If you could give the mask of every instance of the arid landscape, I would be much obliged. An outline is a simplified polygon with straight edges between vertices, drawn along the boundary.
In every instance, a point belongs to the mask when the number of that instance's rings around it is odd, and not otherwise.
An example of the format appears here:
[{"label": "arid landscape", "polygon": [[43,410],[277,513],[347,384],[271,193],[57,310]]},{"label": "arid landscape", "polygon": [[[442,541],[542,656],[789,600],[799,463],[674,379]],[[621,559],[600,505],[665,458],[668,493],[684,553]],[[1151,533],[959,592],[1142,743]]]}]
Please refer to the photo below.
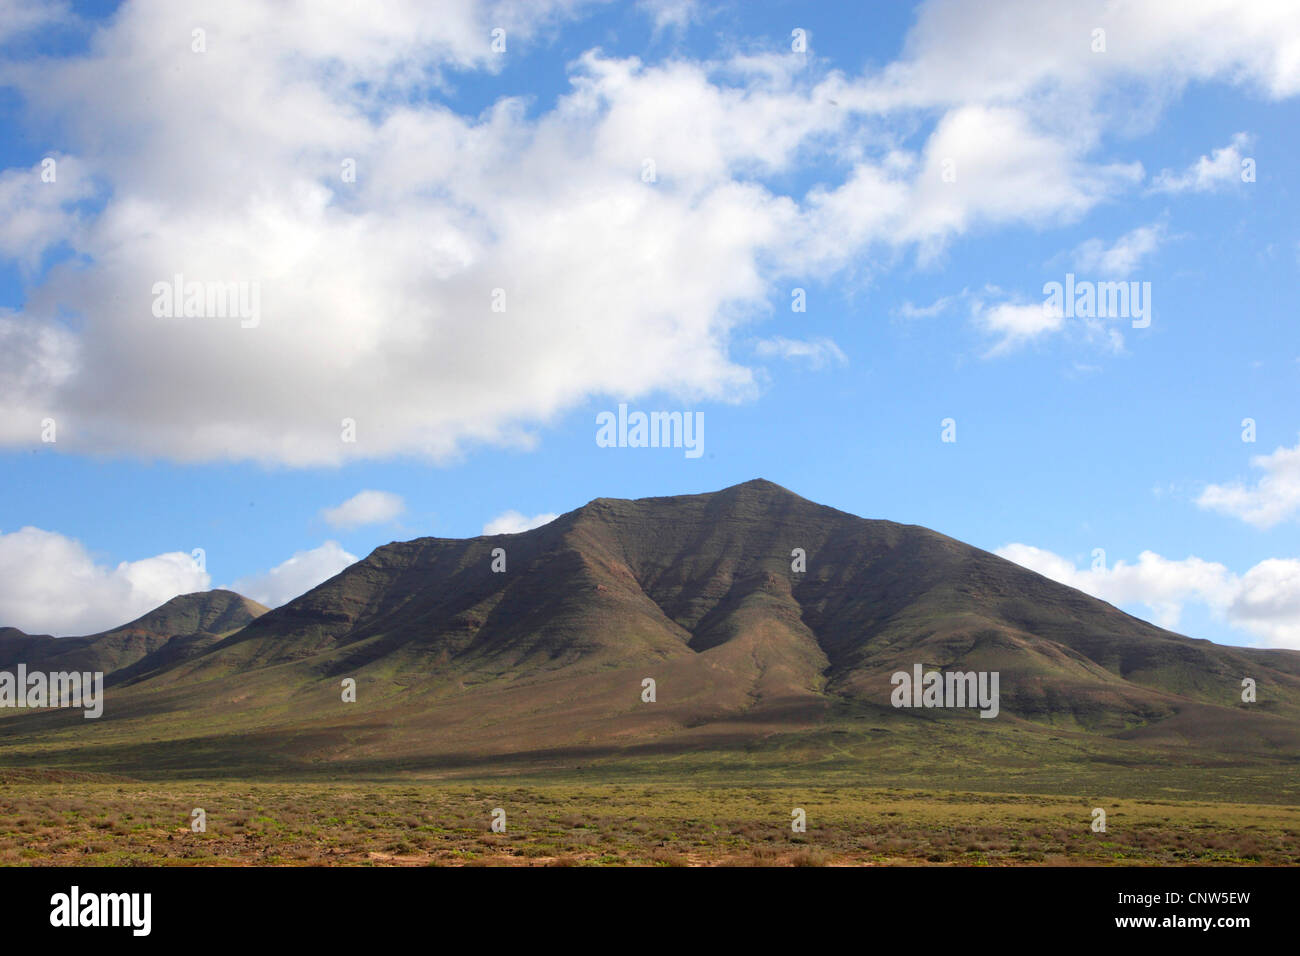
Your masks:
[{"label": "arid landscape", "polygon": [[960,949],[991,941],[1213,940],[1229,951],[1295,935],[1289,883],[1300,864],[1300,230],[1300,0],[380,0],[0,0],[0,885],[6,943],[39,952],[130,943],[347,949],[460,918],[486,927],[494,948],[535,948],[545,926],[598,951],[662,935],[667,898],[776,901],[691,923],[696,948],[795,949],[815,922],[852,920],[871,945]]},{"label": "arid landscape", "polygon": [[[1292,865],[1300,862],[1300,816],[1293,807],[1189,800],[1107,798],[1109,832],[1090,832],[1092,800],[1044,795],[831,787],[815,788],[555,783],[435,784],[237,784],[199,781],[170,784],[85,779],[54,782],[8,778],[0,788],[0,812],[7,822],[0,840],[0,863],[10,865],[177,866],[196,865],[527,866],[640,865],[658,866],[1085,865]],[[797,806],[808,814],[807,832],[791,833],[789,812]],[[199,834],[191,830],[192,804],[203,804],[207,829]],[[506,810],[507,831],[494,833],[487,825],[498,806]]]},{"label": "arid landscape", "polygon": [[[1002,559],[923,528],[855,517],[808,501],[770,482],[753,481],[712,494],[635,500],[599,499],[530,532],[456,540],[426,538],[388,545],[274,612],[229,591],[186,595],[115,631],[69,640],[0,631],[0,666],[106,672],[103,717],[87,720],[80,711],[6,709],[0,716],[0,860],[12,863],[844,863],[1299,863],[1300,653],[1225,647],[1164,631]],[[1001,701],[989,720],[971,707],[896,707],[890,675],[923,670],[998,673]],[[1257,700],[1243,701],[1242,678],[1256,681]],[[490,829],[495,809],[504,810],[504,833]],[[193,809],[204,810],[204,829],[190,829]],[[806,829],[791,827],[794,810],[804,810]]]}]

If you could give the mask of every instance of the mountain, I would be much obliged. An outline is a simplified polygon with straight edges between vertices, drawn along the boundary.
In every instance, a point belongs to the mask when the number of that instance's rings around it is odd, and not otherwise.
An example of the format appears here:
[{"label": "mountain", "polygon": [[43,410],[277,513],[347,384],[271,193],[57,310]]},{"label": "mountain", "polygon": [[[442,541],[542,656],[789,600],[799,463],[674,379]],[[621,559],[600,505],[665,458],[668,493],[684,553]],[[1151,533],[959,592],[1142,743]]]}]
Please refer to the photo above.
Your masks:
[{"label": "mountain", "polygon": [[0,668],[11,668],[22,662],[30,668],[57,671],[101,671],[121,681],[131,674],[137,675],[147,673],[171,660],[176,660],[216,643],[222,637],[239,630],[267,611],[265,607],[232,591],[218,589],[178,596],[131,622],[110,630],[82,637],[55,638],[48,635],[30,635],[12,627],[0,628]]},{"label": "mountain", "polygon": [[[160,611],[87,642],[127,639],[198,626],[203,638],[190,644],[167,638],[114,668],[104,716],[92,730],[63,711],[0,716],[0,761],[154,773],[467,772],[674,760],[703,767],[709,760],[866,768],[874,754],[907,764],[942,754],[990,772],[1063,754],[1118,761],[1247,760],[1293,765],[1300,753],[1300,652],[1227,647],[1170,633],[999,557],[921,527],[861,518],[812,502],[758,479],[711,494],[629,500],[601,498],[529,532],[464,539],[423,538],[386,545],[306,594],[263,615],[224,592],[232,617]],[[893,708],[891,674],[914,668],[999,673],[999,716],[985,721],[972,710]],[[1258,682],[1258,702],[1240,701],[1245,676]],[[239,629],[217,640],[212,629],[246,618]],[[342,701],[343,681],[356,681],[356,703]],[[641,700],[645,678],[655,680],[655,702]],[[806,571],[792,570],[796,548],[805,555]]]}]

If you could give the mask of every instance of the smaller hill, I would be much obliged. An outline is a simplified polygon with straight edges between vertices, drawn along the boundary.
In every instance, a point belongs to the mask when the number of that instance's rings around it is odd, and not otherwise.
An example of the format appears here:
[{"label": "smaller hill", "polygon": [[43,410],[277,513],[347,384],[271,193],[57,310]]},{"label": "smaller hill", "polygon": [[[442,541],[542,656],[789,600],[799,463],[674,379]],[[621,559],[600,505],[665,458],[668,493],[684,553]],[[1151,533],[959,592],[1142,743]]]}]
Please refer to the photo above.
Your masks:
[{"label": "smaller hill", "polygon": [[31,635],[12,627],[0,628],[0,668],[10,668],[22,662],[30,669],[104,672],[110,684],[147,675],[162,666],[182,660],[246,625],[269,611],[264,606],[230,590],[216,589],[180,595],[126,624],[94,635],[60,638],[44,635]]}]

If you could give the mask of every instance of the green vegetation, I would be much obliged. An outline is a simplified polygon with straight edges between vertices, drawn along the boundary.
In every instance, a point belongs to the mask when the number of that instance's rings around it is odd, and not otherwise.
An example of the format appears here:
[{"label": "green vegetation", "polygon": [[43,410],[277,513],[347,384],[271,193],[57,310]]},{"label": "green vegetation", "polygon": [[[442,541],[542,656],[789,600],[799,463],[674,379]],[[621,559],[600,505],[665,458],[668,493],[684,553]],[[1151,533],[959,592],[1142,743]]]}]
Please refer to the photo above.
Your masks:
[{"label": "green vegetation", "polygon": [[[242,784],[202,781],[157,784],[81,782],[0,784],[0,864],[167,865],[762,865],[1287,864],[1300,863],[1300,812],[1293,808],[1200,802],[819,787],[459,784]],[[198,806],[206,810],[206,833],[190,832],[190,811]],[[1092,807],[1107,809],[1107,832],[1090,831]],[[490,832],[491,814],[497,806],[506,810],[506,833]],[[807,832],[791,832],[791,809],[806,810]]]}]

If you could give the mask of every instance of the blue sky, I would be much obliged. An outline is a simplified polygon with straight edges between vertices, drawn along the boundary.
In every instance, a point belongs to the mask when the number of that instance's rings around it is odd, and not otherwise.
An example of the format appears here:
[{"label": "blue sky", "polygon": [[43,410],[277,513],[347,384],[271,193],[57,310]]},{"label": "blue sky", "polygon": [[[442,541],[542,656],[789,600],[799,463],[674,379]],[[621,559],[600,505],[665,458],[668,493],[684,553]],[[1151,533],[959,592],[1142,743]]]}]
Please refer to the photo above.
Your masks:
[{"label": "blue sky", "polygon": [[[464,2],[367,18],[316,4],[295,29],[273,29],[266,9],[160,3],[37,5],[11,1],[0,15],[0,206],[0,623],[65,635],[115,625],[180,592],[225,585],[278,604],[390,540],[517,528],[593,499],[704,492],[760,476],[843,511],[927,526],[1018,561],[1181,632],[1231,643],[1300,647],[1300,428],[1295,301],[1299,277],[1300,17],[1291,3],[1205,4],[1196,13],[1143,3],[1120,15],[1101,4],[903,4]],[[703,413],[704,451],[597,446],[596,415],[618,407]],[[1064,317],[1044,308],[1044,286],[1067,275],[1150,288],[1150,327],[1135,328],[1130,316]],[[259,316],[157,316],[153,284],[179,273],[194,281],[259,283]],[[342,417],[356,420],[356,442],[340,441]],[[57,181],[41,182],[42,160],[54,157]]]}]

